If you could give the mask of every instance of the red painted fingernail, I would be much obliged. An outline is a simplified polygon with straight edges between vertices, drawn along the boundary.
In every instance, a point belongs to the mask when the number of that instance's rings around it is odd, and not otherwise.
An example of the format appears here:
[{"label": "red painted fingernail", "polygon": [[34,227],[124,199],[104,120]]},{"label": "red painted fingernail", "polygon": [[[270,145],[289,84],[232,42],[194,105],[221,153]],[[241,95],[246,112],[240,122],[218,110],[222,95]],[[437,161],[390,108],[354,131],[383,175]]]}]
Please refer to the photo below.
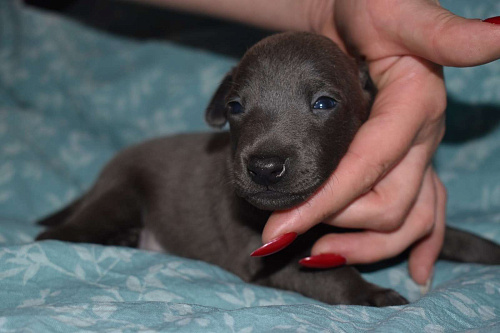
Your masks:
[{"label": "red painted fingernail", "polygon": [[265,244],[250,254],[253,257],[257,257],[270,255],[275,253],[281,250],[291,244],[295,240],[297,236],[297,232],[289,232],[278,237]]},{"label": "red painted fingernail", "polygon": [[310,268],[331,268],[341,266],[346,264],[346,259],[342,256],[337,254],[331,253],[326,253],[304,258],[299,261],[300,265]]},{"label": "red painted fingernail", "polygon": [[497,17],[493,17],[483,20],[483,22],[486,22],[496,24],[500,24],[500,16],[495,16]]}]

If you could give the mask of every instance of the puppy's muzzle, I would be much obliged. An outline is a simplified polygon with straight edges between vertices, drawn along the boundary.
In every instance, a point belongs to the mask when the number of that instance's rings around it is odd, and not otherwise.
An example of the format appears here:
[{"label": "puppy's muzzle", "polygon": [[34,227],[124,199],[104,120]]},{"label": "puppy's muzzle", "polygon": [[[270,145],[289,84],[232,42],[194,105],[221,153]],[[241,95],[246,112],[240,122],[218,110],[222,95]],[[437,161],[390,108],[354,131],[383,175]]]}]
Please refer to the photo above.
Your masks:
[{"label": "puppy's muzzle", "polygon": [[277,183],[285,176],[286,170],[285,160],[279,157],[260,157],[252,156],[249,160],[247,166],[248,173],[253,181],[258,184],[266,186],[271,185]]}]

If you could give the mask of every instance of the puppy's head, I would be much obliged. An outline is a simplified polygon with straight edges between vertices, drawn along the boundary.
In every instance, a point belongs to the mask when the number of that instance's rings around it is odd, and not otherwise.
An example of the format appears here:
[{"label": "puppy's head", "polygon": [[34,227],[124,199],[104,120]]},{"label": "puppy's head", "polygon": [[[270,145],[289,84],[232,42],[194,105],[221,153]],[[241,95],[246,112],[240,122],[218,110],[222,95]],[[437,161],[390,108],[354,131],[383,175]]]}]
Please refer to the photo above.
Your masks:
[{"label": "puppy's head", "polygon": [[211,126],[220,127],[229,122],[232,148],[231,165],[232,178],[237,194],[258,208],[268,210],[279,210],[289,208],[305,200],[330,176],[347,150],[357,130],[368,115],[374,93],[373,85],[365,71],[360,71],[355,61],[346,55],[330,40],[324,37],[308,33],[283,33],[266,38],[248,50],[238,65],[224,79],[207,109],[206,120]]}]

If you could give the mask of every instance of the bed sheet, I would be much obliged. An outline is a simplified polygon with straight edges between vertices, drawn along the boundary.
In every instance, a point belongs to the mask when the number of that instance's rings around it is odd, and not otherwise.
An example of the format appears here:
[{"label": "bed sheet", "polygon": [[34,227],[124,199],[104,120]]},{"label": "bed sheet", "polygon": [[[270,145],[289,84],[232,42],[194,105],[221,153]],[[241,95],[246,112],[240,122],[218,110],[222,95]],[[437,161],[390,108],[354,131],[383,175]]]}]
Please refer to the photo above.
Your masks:
[{"label": "bed sheet", "polygon": [[[237,277],[215,266],[179,257],[125,248],[49,241],[33,243],[33,237],[41,230],[33,223],[39,218],[63,206],[89,187],[101,167],[118,149],[151,137],[181,132],[209,130],[203,123],[203,111],[218,83],[237,60],[163,41],[137,41],[104,34],[51,13],[30,8],[15,0],[2,0],[0,7],[0,332],[142,331],[231,332],[293,331],[302,332],[358,331],[403,332],[439,332],[457,330],[484,332],[500,331],[500,267],[440,261],[436,267],[432,290],[423,296],[407,274],[407,261],[363,275],[369,280],[394,289],[414,302],[406,306],[383,308],[327,305],[294,293],[246,284]],[[447,134],[434,163],[449,192],[448,222],[500,243],[500,65],[499,61],[477,68],[445,69],[449,94]],[[495,0],[478,2],[446,0],[443,5],[464,16],[485,18],[500,12],[500,4]]]}]

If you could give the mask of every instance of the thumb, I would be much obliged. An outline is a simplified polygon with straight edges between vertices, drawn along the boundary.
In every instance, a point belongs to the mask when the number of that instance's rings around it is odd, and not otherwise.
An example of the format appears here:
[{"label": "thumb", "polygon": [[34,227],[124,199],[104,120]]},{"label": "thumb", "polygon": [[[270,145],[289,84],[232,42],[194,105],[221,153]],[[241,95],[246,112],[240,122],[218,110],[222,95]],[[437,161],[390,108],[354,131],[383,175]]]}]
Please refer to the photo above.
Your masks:
[{"label": "thumb", "polygon": [[412,20],[399,30],[400,40],[409,51],[438,64],[446,66],[463,67],[479,65],[500,59],[500,25],[482,21],[478,19],[465,19],[454,14],[434,3],[429,2],[418,15],[411,14]]}]

